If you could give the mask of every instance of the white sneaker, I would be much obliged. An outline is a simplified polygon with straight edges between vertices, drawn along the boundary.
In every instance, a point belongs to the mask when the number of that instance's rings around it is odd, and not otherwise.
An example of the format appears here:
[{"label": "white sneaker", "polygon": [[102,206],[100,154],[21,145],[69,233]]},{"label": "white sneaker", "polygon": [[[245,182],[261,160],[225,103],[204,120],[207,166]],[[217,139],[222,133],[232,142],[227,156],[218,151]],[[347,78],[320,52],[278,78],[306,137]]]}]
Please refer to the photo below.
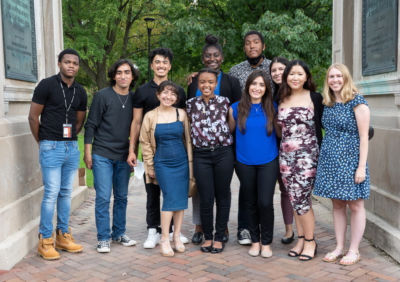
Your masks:
[{"label": "white sneaker", "polygon": [[155,248],[156,245],[159,244],[160,239],[160,235],[155,228],[149,228],[148,231],[148,236],[145,242],[144,241],[143,247],[146,249],[150,249]]},{"label": "white sneaker", "polygon": [[97,248],[97,252],[102,253],[109,253],[110,251],[110,241],[108,240],[104,240],[102,241],[98,241]]},{"label": "white sneaker", "polygon": [[[189,243],[189,239],[186,237],[181,233],[180,234],[180,239],[183,244],[185,244]],[[170,241],[173,241],[173,232],[171,232],[169,236],[170,236]]]}]

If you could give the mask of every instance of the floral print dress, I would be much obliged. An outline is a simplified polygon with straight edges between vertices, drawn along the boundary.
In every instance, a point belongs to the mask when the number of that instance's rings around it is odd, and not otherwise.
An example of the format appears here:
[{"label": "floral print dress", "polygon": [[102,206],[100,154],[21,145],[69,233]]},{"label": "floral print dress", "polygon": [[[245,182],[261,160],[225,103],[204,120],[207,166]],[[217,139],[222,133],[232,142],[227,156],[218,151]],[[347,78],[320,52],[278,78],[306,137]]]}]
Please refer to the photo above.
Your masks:
[{"label": "floral print dress", "polygon": [[287,191],[293,208],[299,216],[308,212],[311,206],[311,194],[315,179],[316,174],[319,149],[315,128],[314,118],[314,113],[313,109],[306,107],[291,107],[289,108],[280,108],[277,115],[278,123],[282,128],[282,138],[279,155],[280,171],[282,176],[282,180]]}]

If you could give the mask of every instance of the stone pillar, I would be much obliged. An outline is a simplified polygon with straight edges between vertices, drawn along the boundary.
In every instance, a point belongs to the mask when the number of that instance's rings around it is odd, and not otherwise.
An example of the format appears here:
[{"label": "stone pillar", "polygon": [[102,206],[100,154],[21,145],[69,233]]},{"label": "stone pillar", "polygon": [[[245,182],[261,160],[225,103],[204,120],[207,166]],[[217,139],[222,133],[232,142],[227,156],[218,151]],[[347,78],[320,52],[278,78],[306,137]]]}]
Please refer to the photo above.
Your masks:
[{"label": "stone pillar", "polygon": [[[1,224],[0,233],[0,269],[8,270],[21,259],[34,247],[36,247],[38,241],[37,236],[40,213],[40,205],[43,192],[41,173],[38,157],[38,145],[31,134],[27,118],[34,88],[41,79],[57,73],[57,55],[63,48],[62,18],[61,11],[61,0],[50,1],[46,0],[34,0],[37,64],[37,82],[31,82],[15,79],[5,78],[4,52],[3,35],[11,31],[3,30],[1,23],[0,25],[0,122],[0,220]],[[76,208],[85,198],[87,194],[87,187],[79,187],[76,177],[74,187],[72,208]],[[0,12],[0,23],[3,19]]]},{"label": "stone pillar", "polygon": [[[369,153],[368,160],[371,176],[371,198],[365,201],[367,212],[367,225],[365,233],[365,237],[371,240],[373,244],[385,251],[396,260],[400,262],[400,145],[400,59],[397,51],[397,70],[376,75],[363,76],[362,71],[362,0],[335,0],[333,6],[333,19],[332,58],[333,62],[340,62],[346,64],[351,71],[355,82],[361,93],[367,99],[371,112],[371,124],[375,129],[375,136],[369,143]],[[400,38],[398,34],[397,50],[400,50]],[[400,32],[400,25],[398,20],[397,32]]]}]

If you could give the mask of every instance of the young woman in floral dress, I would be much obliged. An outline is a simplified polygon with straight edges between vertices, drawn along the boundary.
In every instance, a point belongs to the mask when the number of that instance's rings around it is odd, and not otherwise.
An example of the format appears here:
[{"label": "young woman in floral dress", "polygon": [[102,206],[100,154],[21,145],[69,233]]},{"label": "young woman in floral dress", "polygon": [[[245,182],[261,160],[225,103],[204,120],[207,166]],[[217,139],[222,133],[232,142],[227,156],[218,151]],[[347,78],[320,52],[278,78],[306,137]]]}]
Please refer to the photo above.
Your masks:
[{"label": "young woman in floral dress", "polygon": [[298,257],[303,261],[310,260],[316,255],[317,249],[317,245],[314,239],[314,232],[315,222],[314,215],[311,204],[311,194],[315,179],[319,149],[319,145],[322,139],[321,124],[322,106],[322,96],[315,92],[315,86],[311,74],[307,65],[302,60],[294,60],[289,63],[284,72],[281,86],[279,91],[280,99],[280,103],[278,109],[277,122],[281,129],[281,135],[282,139],[280,149],[279,160],[281,173],[283,182],[289,194],[290,199],[294,212],[298,236],[297,244],[289,251],[288,255],[292,257]]}]

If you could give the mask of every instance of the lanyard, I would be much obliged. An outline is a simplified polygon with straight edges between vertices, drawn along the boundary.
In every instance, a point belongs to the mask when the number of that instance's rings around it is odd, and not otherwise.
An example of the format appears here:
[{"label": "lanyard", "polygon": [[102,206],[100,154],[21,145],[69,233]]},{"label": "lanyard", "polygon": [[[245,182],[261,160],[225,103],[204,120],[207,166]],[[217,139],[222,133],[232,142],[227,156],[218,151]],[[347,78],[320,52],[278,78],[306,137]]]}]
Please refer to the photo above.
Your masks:
[{"label": "lanyard", "polygon": [[74,88],[73,95],[70,103],[68,107],[67,104],[67,103],[64,89],[62,83],[60,82],[61,89],[63,94],[64,100],[65,103],[64,103],[66,111],[65,113],[66,115],[66,124],[68,124],[68,113],[70,109],[74,99],[75,95],[75,86]]},{"label": "lanyard", "polygon": [[[220,95],[220,84],[222,73],[221,71],[218,77],[218,80],[217,85],[214,91],[214,94],[218,96]],[[197,97],[201,96],[201,93],[197,87],[196,96]]]}]

